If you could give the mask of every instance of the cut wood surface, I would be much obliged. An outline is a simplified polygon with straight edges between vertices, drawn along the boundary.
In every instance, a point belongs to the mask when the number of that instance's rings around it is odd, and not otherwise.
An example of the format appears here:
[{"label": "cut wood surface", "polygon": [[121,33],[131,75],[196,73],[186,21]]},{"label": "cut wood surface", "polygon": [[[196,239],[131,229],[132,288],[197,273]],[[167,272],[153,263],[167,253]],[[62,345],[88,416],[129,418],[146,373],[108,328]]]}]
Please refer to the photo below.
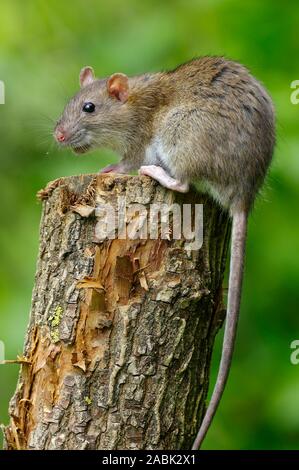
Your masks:
[{"label": "cut wood surface", "polygon": [[[211,356],[215,335],[223,320],[222,285],[230,228],[228,217],[209,197],[192,191],[183,195],[166,190],[148,177],[108,175],[90,175],[62,178],[50,184],[38,194],[43,201],[43,212],[40,229],[40,246],[30,319],[25,341],[23,361],[15,394],[10,403],[10,422],[5,431],[5,449],[189,449],[204,414],[208,385]],[[148,209],[152,203],[203,204],[203,247],[190,252],[186,239],[174,240],[170,229],[168,239],[101,238],[102,227],[98,210],[103,204],[110,204],[117,211],[117,200],[124,195],[126,208],[142,203]],[[124,225],[133,224],[135,215],[131,214]]]}]

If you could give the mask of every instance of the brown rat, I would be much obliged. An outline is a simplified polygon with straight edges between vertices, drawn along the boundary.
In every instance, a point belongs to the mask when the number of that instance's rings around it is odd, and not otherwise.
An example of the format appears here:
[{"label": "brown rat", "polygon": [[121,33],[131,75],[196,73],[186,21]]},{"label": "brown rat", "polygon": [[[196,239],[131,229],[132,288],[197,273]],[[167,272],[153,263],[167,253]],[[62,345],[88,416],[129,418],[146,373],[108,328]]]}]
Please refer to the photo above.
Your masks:
[{"label": "brown rat", "polygon": [[228,210],[233,219],[229,284],[226,321],[221,361],[214,391],[201,427],[193,445],[193,450],[200,446],[210,425],[219,403],[228,377],[232,357],[239,314],[248,216],[256,196],[264,180],[272,157],[275,141],[275,122],[273,106],[270,97],[260,83],[241,64],[219,57],[202,57],[181,65],[172,71],[142,75],[130,78],[123,74],[115,74],[106,79],[95,79],[92,67],[85,67],[80,74],[81,90],[67,104],[54,132],[56,140],[62,145],[69,146],[77,153],[83,153],[93,148],[108,147],[119,153],[122,158],[118,164],[106,167],[101,171],[125,173],[134,169],[159,181],[164,187],[186,193],[190,183],[200,181],[211,195],[224,208]]}]

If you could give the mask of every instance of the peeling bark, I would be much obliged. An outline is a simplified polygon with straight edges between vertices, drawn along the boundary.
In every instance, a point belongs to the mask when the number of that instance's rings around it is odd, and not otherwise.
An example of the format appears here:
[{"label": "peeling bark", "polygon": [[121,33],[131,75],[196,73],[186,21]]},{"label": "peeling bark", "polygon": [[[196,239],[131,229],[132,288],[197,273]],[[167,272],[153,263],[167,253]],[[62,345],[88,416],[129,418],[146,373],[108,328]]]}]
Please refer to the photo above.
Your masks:
[{"label": "peeling bark", "polygon": [[[210,361],[215,335],[223,320],[222,283],[230,229],[228,218],[208,197],[194,192],[182,195],[166,190],[147,177],[108,175],[60,178],[38,194],[44,200],[40,234],[40,246],[30,319],[24,349],[24,358],[16,391],[10,403],[10,423],[5,430],[5,449],[189,449],[203,416],[208,386]],[[130,239],[100,240],[95,237],[96,218],[94,209],[102,202],[116,204],[116,197],[125,195],[127,207],[139,202],[147,207],[153,203],[204,203],[204,243],[200,251],[186,251],[186,240],[160,239]]]}]

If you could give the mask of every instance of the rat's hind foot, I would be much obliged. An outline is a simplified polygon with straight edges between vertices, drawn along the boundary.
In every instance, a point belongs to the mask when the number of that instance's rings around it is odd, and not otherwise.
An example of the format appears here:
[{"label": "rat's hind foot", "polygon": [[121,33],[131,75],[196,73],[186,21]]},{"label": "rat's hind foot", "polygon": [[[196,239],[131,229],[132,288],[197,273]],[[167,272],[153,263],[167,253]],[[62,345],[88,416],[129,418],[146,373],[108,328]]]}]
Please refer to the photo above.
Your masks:
[{"label": "rat's hind foot", "polygon": [[188,192],[189,188],[189,184],[187,182],[183,183],[173,178],[165,172],[164,168],[154,165],[150,165],[146,166],[141,166],[139,170],[139,175],[146,175],[151,177],[157,181],[163,186],[174,191],[176,191],[184,193]]}]

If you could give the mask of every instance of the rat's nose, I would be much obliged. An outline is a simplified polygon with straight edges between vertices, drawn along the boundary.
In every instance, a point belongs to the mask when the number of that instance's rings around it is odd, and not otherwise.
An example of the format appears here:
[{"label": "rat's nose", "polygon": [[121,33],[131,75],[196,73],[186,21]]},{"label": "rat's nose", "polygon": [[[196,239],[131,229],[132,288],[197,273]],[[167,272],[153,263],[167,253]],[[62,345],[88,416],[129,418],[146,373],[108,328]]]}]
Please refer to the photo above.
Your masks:
[{"label": "rat's nose", "polygon": [[64,142],[66,140],[66,136],[64,131],[63,131],[59,128],[58,127],[55,131],[55,137],[58,142]]}]

